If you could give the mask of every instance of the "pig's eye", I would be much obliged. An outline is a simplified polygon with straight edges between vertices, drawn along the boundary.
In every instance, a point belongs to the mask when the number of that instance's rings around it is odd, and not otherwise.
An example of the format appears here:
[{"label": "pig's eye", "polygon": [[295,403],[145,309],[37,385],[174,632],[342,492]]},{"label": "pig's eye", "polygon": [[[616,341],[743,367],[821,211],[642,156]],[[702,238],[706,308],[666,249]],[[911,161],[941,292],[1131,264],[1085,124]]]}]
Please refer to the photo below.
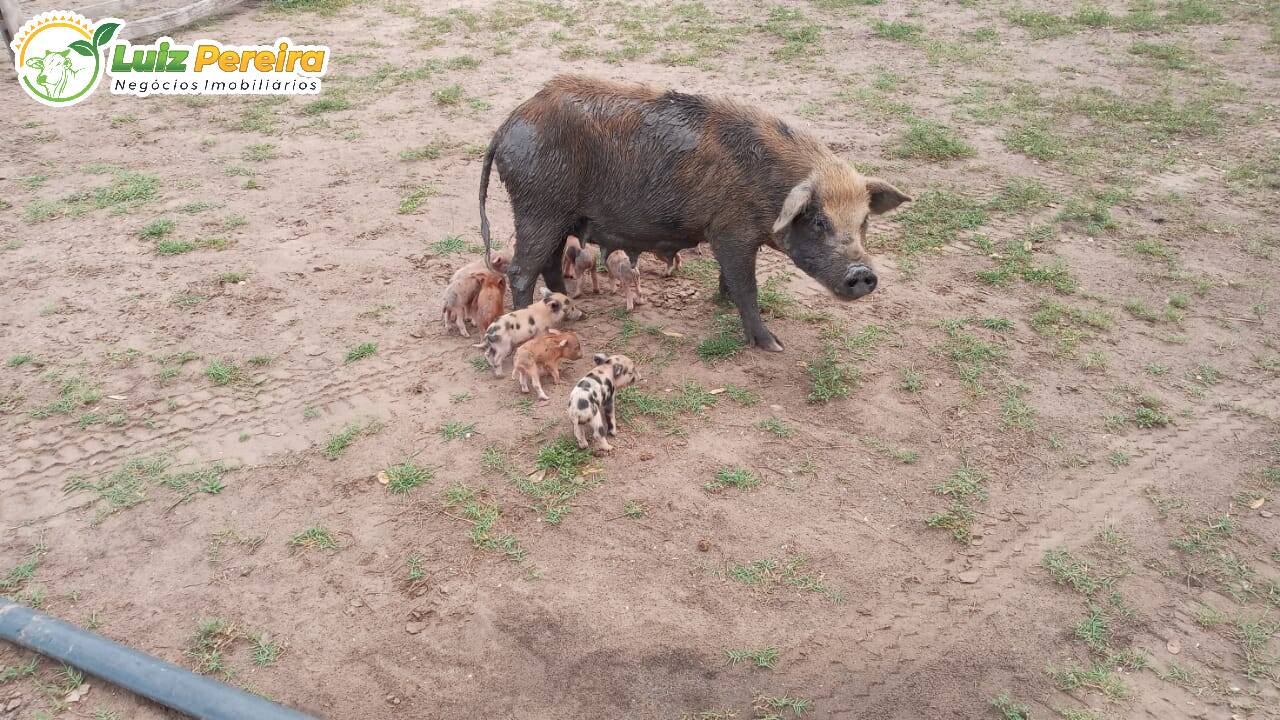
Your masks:
[{"label": "pig's eye", "polygon": [[869,222],[869,217],[864,217],[860,227],[861,232],[864,233],[867,231]]},{"label": "pig's eye", "polygon": [[819,234],[826,234],[830,228],[824,215],[819,214],[812,220],[812,226],[815,232]]}]

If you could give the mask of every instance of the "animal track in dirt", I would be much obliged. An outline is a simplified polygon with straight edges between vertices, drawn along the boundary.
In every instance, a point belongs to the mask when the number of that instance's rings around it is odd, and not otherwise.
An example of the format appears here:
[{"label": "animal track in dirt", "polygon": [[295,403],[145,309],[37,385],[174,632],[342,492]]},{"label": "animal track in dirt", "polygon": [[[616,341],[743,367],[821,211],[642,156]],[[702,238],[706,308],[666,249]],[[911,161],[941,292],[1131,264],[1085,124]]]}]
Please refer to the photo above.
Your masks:
[{"label": "animal track in dirt", "polygon": [[[918,591],[902,590],[878,604],[885,608],[867,617],[857,616],[844,629],[868,628],[868,641],[860,646],[890,668],[856,694],[861,709],[847,717],[882,717],[875,712],[887,711],[917,690],[913,687],[923,666],[949,654],[950,649],[971,642],[974,634],[1005,612],[1010,603],[1024,602],[1016,589],[1034,580],[1043,552],[1091,537],[1104,522],[1124,528],[1128,519],[1151,511],[1150,501],[1141,494],[1155,472],[1183,472],[1211,478],[1219,472],[1221,447],[1241,434],[1256,431],[1263,422],[1212,409],[1196,420],[1184,422],[1143,443],[1144,459],[1141,467],[1126,468],[1124,472],[1104,473],[1067,495],[1047,500],[1048,512],[1026,520],[1013,538],[997,546],[985,546],[968,557],[969,570],[962,586],[944,574],[929,579],[944,589],[924,596]],[[956,617],[957,607],[983,608],[981,612]]]}]

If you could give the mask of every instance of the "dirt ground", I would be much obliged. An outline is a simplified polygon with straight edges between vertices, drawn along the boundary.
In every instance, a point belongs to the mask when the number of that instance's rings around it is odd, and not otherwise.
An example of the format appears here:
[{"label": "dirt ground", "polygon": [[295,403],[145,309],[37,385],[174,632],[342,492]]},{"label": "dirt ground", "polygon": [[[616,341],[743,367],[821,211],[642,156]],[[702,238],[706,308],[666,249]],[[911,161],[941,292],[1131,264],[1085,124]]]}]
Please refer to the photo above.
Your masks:
[{"label": "dirt ground", "polygon": [[[138,648],[325,718],[1280,718],[1280,509],[1280,210],[1280,8],[1273,2],[1032,3],[823,0],[808,2],[325,2],[257,3],[175,35],[250,44],[285,37],[332,46],[334,57],[321,99],[93,98],[70,110],[39,107],[4,81],[0,191],[0,592]],[[452,269],[477,256],[479,155],[503,116],[553,74],[569,71],[730,96],[765,107],[828,141],[841,156],[913,193],[916,201],[871,224],[881,287],[857,303],[839,303],[772,250],[762,256],[770,327],[788,346],[782,355],[740,349],[733,309],[716,303],[711,255],[693,253],[677,278],[643,260],[648,303],[627,316],[617,295],[583,296],[583,352],[628,352],[645,377],[626,397],[614,453],[586,459],[564,447],[566,384],[541,405],[474,365],[479,351],[438,327],[439,300]],[[69,703],[79,682],[52,662],[0,645],[0,718],[162,718],[172,714],[91,679],[89,695]],[[511,243],[511,211],[496,179],[488,201],[497,239]]]}]

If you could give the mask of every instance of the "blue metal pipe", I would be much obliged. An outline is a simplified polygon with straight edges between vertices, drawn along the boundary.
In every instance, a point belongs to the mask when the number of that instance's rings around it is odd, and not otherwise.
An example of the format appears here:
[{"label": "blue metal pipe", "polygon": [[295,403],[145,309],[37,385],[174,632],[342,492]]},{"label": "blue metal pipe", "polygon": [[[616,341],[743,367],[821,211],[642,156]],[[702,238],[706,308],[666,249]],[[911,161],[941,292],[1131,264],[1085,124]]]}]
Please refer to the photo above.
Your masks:
[{"label": "blue metal pipe", "polygon": [[199,720],[317,720],[313,717],[271,702],[261,697],[198,674],[0,597],[0,638],[41,654],[131,691],[167,707]]}]

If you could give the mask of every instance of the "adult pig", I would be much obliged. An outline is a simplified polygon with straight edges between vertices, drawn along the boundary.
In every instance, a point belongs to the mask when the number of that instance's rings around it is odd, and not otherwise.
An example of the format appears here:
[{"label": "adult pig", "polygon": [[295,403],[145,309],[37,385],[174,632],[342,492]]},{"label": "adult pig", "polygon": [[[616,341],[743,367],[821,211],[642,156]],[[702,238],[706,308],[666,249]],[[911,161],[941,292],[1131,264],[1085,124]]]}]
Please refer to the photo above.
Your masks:
[{"label": "adult pig", "polygon": [[507,270],[516,308],[529,305],[539,273],[552,291],[565,292],[560,256],[567,236],[606,237],[609,244],[632,253],[709,242],[720,267],[720,285],[739,310],[747,343],[776,352],[783,346],[763,324],[757,302],[756,255],[762,245],[771,245],[788,254],[798,267],[843,299],[853,300],[874,291],[879,281],[864,244],[870,216],[890,211],[911,198],[881,179],[863,176],[816,138],[762,111],[732,101],[563,74],[550,80],[537,94],[516,108],[495,133],[484,157],[479,197],[482,235],[488,251],[491,236],[485,206],[491,167],[495,164],[508,191],[514,214],[516,237],[514,257]]}]

